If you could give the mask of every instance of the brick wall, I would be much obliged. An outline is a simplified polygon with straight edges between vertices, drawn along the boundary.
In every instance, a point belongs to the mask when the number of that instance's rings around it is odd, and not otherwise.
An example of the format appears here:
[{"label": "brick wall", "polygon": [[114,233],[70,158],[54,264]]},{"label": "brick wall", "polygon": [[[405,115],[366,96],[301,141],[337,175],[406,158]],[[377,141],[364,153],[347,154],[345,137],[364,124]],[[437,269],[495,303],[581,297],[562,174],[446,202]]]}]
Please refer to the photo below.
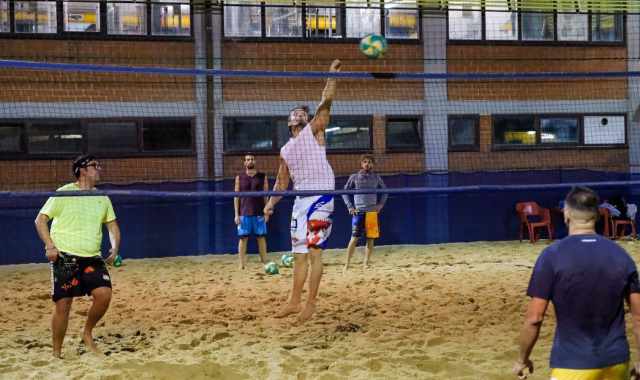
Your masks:
[{"label": "brick wall", "polygon": [[529,150],[491,151],[491,117],[483,115],[480,119],[480,146],[479,152],[449,152],[448,156],[449,170],[454,171],[512,170],[546,169],[563,168],[587,168],[595,170],[629,172],[629,156],[627,148],[610,148],[548,149]]},{"label": "brick wall", "polygon": [[[103,167],[101,182],[110,183],[122,183],[191,180],[197,177],[195,157],[160,157],[158,158],[105,159],[100,160]],[[75,180],[71,172],[71,159],[65,160],[54,160],[0,161],[0,190],[52,190],[64,184]]]},{"label": "brick wall", "polygon": [[[222,48],[224,69],[290,71],[327,71],[333,59],[338,58],[343,61],[343,71],[369,72],[423,72],[423,50],[421,44],[392,44],[384,59],[369,60],[358,51],[357,43],[347,43],[247,42],[225,41]],[[325,83],[325,79],[312,79],[270,78],[266,79],[250,78],[224,78],[224,101],[258,101],[301,100],[320,97]],[[337,100],[418,100],[424,97],[424,88],[421,81],[393,81],[381,79],[373,80],[345,80],[338,81]]]},{"label": "brick wall", "polygon": [[[194,81],[192,77],[132,74],[62,72],[0,69],[0,101],[72,102],[77,101],[97,102],[114,101],[194,101]],[[30,60],[44,62],[80,63],[106,65],[186,67],[194,67],[194,42],[116,41],[37,40],[23,39],[0,39],[0,57],[6,59]]]},{"label": "brick wall", "polygon": [[[626,71],[627,52],[625,47],[518,46],[466,45],[449,45],[447,49],[448,72],[453,73],[478,73],[485,72],[502,73],[525,72],[571,72]],[[448,95],[450,100],[579,100],[602,99],[625,99],[627,95],[627,83],[626,78],[617,79],[572,78],[568,79],[545,79],[490,81],[448,81]]]}]

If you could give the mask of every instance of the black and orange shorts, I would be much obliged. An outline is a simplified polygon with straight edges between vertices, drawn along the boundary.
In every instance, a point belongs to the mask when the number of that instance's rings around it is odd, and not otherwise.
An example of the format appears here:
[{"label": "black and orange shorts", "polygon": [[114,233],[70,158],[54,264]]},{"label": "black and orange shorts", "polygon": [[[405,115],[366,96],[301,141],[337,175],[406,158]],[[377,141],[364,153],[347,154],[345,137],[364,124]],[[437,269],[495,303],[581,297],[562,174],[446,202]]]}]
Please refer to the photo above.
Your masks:
[{"label": "black and orange shorts", "polygon": [[103,259],[99,256],[89,258],[76,256],[61,252],[58,258],[54,263],[50,263],[51,271],[52,293],[52,300],[55,302],[63,298],[79,297],[90,294],[95,288],[105,287],[112,288],[111,279]]}]

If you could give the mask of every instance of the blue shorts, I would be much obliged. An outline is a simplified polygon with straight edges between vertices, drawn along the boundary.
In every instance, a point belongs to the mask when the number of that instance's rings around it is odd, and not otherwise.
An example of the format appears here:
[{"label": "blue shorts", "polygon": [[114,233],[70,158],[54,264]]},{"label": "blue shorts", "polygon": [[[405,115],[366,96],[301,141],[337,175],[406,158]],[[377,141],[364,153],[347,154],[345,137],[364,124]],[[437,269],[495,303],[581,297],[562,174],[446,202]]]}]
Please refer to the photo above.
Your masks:
[{"label": "blue shorts", "polygon": [[254,235],[259,237],[266,236],[267,231],[264,216],[240,216],[240,224],[237,225],[237,231],[239,237],[247,237],[250,235]]}]

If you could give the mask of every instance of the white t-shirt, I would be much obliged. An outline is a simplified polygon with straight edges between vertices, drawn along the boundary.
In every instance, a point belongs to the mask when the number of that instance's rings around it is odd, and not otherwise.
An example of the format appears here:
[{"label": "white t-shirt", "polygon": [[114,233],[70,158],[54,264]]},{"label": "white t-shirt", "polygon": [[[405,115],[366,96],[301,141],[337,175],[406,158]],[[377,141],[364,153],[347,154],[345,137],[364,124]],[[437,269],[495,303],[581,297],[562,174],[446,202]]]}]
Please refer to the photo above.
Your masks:
[{"label": "white t-shirt", "polygon": [[327,159],[325,146],[320,145],[313,134],[311,125],[307,124],[295,138],[290,138],[288,142],[281,148],[281,155],[288,167],[291,178],[294,184],[294,190],[335,190],[335,178],[334,173]]}]

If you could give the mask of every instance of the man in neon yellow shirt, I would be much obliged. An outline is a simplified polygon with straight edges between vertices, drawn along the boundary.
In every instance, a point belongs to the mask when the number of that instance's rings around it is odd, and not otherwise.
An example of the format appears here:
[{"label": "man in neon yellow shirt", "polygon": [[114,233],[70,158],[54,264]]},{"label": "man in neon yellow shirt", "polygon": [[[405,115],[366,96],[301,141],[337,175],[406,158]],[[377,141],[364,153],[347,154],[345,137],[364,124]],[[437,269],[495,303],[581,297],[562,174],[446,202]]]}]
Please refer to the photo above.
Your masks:
[{"label": "man in neon yellow shirt", "polygon": [[[106,312],[110,303],[112,293],[110,276],[104,262],[112,264],[117,255],[120,244],[120,232],[110,199],[105,196],[50,197],[40,211],[35,221],[37,233],[45,245],[46,256],[50,263],[52,274],[52,298],[55,303],[55,308],[52,319],[53,355],[60,358],[62,346],[68,323],[73,298],[91,294],[93,300],[83,332],[83,342],[93,353],[100,353],[93,340],[92,333],[93,329]],[[101,166],[92,155],[81,155],[73,161],[72,170],[78,181],[61,187],[56,191],[93,191],[100,178]],[[100,249],[102,241],[102,224],[107,226],[111,245],[110,254],[107,259],[103,261]],[[52,220],[50,232],[47,224]]]}]

